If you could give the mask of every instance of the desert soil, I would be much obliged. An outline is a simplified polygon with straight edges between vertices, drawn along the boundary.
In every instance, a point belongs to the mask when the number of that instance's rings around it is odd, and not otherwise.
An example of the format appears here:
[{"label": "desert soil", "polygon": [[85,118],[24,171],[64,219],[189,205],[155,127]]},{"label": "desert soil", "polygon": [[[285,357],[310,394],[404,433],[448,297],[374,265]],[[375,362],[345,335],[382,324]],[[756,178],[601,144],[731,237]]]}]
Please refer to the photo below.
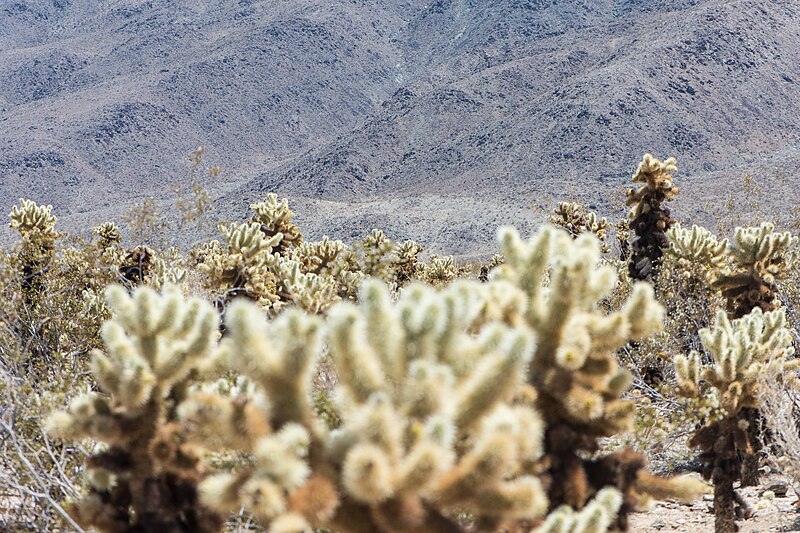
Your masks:
[{"label": "desert soil", "polygon": [[[764,477],[760,486],[740,489],[741,493],[754,510],[753,518],[738,521],[740,533],[791,532],[800,531],[800,512],[795,504],[798,500],[798,494],[786,478],[774,475]],[[706,495],[703,500],[690,505],[673,502],[658,502],[652,510],[632,515],[630,532],[637,533],[714,533],[714,517],[710,510],[712,503],[712,495]],[[770,498],[770,494],[761,495],[774,485],[783,486],[788,488],[785,496]]]}]

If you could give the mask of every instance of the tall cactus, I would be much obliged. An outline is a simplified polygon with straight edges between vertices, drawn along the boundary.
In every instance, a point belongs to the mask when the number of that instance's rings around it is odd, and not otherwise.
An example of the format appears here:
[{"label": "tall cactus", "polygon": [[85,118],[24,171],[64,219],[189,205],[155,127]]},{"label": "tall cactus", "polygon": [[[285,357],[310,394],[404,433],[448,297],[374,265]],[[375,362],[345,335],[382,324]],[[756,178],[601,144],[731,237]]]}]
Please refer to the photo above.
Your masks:
[{"label": "tall cactus", "polygon": [[[746,316],[756,309],[768,312],[777,308],[776,282],[786,275],[789,267],[791,250],[796,244],[797,240],[788,232],[775,232],[773,224],[765,223],[758,227],[736,228],[734,236],[728,247],[729,264],[714,281],[713,286],[720,290],[727,303],[728,316],[734,320]],[[752,435],[754,452],[746,455],[741,476],[743,485],[748,486],[757,485],[759,480],[759,467],[757,453],[761,447],[761,414],[757,408],[745,410],[750,427],[748,432]]]},{"label": "tall cactus", "polygon": [[55,228],[57,220],[56,216],[52,214],[52,205],[41,206],[32,201],[25,199],[19,199],[19,205],[13,206],[10,216],[10,227],[18,231],[22,238],[16,247],[14,259],[20,275],[23,300],[29,307],[35,306],[39,298],[43,296],[44,286],[42,280],[44,272],[52,261],[55,253],[55,243],[59,235]]},{"label": "tall cactus", "polygon": [[670,210],[663,205],[664,202],[673,199],[679,192],[679,188],[673,185],[673,173],[677,172],[676,159],[671,157],[662,162],[649,154],[645,154],[632,178],[632,182],[643,184],[637,189],[630,189],[627,194],[627,205],[632,206],[629,216],[631,230],[637,234],[632,246],[629,272],[632,279],[639,280],[652,280],[660,263],[663,252],[670,242],[666,232],[675,221],[670,215]]},{"label": "tall cactus", "polygon": [[[550,479],[548,495],[552,505],[567,504],[574,508],[583,508],[594,492],[609,484],[615,485],[623,494],[624,501],[615,525],[624,529],[627,525],[627,515],[647,492],[652,480],[644,469],[644,462],[639,454],[623,451],[604,457],[585,459],[584,454],[597,452],[599,439],[628,429],[633,421],[634,403],[621,397],[631,382],[630,373],[619,366],[614,352],[629,341],[644,338],[662,327],[664,309],[654,300],[652,288],[647,284],[636,284],[629,299],[619,311],[604,315],[598,303],[614,289],[617,274],[613,267],[601,264],[600,242],[593,236],[585,233],[574,240],[565,232],[546,227],[525,243],[513,229],[504,228],[500,236],[505,263],[497,268],[494,275],[495,280],[510,282],[526,293],[527,305],[520,317],[536,334],[537,344],[528,372],[528,381],[536,391],[536,404],[546,419],[545,451]],[[549,286],[541,283],[549,272]],[[662,483],[663,490],[670,491],[669,483]],[[620,471],[628,472],[626,476],[617,476]]]}]

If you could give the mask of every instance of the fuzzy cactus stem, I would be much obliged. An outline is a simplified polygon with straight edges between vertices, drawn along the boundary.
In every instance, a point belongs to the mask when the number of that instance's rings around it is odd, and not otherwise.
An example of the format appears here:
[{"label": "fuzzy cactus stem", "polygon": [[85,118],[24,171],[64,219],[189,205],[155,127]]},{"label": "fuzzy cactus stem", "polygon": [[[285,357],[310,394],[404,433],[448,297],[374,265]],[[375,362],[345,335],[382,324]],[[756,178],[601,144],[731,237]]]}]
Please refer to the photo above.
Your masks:
[{"label": "fuzzy cactus stem", "polygon": [[679,193],[679,189],[673,185],[673,173],[677,171],[676,159],[671,157],[662,162],[649,154],[645,154],[632,178],[633,183],[643,184],[637,189],[630,189],[627,194],[627,205],[632,206],[629,216],[629,226],[636,236],[632,246],[629,267],[629,274],[633,280],[652,280],[655,276],[664,250],[670,243],[666,232],[675,221],[670,215],[670,210],[663,205],[664,202],[672,199]]}]

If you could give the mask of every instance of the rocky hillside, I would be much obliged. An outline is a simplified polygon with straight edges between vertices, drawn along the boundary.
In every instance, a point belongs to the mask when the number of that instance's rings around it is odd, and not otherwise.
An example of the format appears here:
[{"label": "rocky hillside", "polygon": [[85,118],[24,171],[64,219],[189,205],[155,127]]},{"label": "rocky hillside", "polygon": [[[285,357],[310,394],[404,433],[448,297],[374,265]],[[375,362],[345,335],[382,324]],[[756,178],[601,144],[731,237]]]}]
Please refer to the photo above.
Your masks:
[{"label": "rocky hillside", "polygon": [[[149,194],[168,202],[174,184],[186,179],[186,155],[201,143],[208,148],[209,160],[226,168],[225,182],[210,184],[220,196],[216,207],[226,216],[240,216],[251,202],[274,190],[293,199],[303,225],[315,232],[348,239],[379,225],[398,238],[415,238],[442,252],[489,253],[495,225],[513,220],[519,225],[538,221],[528,206],[552,204],[552,198],[574,197],[612,213],[620,212],[618,193],[643,152],[678,156],[686,192],[678,208],[693,217],[746,173],[766,178],[789,171],[800,158],[800,27],[796,3],[788,1],[626,0],[330,0],[192,0],[73,2],[66,0],[11,0],[0,5],[0,203],[6,210],[19,195],[54,204],[67,223],[78,224],[118,216],[120,207]],[[776,198],[797,199],[790,182],[774,182]]]}]

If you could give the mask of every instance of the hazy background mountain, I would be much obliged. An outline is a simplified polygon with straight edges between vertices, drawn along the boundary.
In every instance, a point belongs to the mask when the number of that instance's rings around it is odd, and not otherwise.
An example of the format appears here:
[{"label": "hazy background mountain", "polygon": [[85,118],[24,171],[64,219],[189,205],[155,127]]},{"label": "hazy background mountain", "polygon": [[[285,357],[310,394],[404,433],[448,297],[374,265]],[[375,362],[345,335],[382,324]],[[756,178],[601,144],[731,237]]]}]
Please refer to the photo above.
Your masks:
[{"label": "hazy background mountain", "polygon": [[622,215],[620,191],[643,153],[678,156],[684,194],[675,207],[681,218],[702,219],[705,206],[738,191],[741,176],[748,172],[768,185],[777,211],[797,203],[795,169],[800,159],[800,17],[793,1],[541,0],[290,0],[16,1],[0,2],[0,206],[7,211],[20,195],[54,205],[67,228],[117,218],[132,202],[152,195],[168,204],[174,185],[187,180],[187,155],[200,144],[207,148],[207,161],[225,167],[224,179],[207,185],[220,196],[214,207],[225,217],[237,218],[270,190],[289,196],[307,233],[350,239],[378,226],[396,238],[413,238],[442,253],[489,254],[496,225],[512,222],[527,228],[539,221],[530,204],[548,207],[560,198],[575,197],[610,215]]}]

